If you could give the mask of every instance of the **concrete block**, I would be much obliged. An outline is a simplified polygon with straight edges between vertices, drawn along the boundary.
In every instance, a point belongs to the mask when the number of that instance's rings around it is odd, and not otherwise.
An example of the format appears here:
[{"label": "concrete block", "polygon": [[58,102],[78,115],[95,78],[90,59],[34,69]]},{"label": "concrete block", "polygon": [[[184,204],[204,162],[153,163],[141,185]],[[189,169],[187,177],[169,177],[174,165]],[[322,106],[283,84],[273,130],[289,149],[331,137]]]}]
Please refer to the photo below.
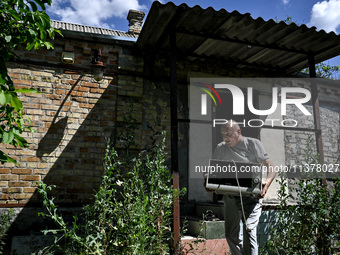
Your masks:
[{"label": "concrete block", "polygon": [[187,234],[194,236],[198,236],[202,237],[206,239],[224,239],[225,237],[225,233],[224,229],[225,229],[224,225],[224,221],[204,221],[192,219],[187,221],[188,226],[187,227]]}]

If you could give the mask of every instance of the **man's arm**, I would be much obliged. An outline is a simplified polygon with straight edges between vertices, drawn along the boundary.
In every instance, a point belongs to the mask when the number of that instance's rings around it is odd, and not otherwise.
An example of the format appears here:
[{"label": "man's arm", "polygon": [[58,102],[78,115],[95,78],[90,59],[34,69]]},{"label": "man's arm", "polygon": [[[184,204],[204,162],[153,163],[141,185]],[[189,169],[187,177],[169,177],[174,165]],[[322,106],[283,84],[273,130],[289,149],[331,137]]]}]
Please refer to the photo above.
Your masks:
[{"label": "man's arm", "polygon": [[267,192],[268,189],[274,179],[276,175],[276,172],[274,170],[274,165],[270,159],[266,159],[261,162],[267,169],[267,175],[266,179],[264,183],[262,183],[263,189],[262,187],[262,192],[260,198],[263,198]]}]

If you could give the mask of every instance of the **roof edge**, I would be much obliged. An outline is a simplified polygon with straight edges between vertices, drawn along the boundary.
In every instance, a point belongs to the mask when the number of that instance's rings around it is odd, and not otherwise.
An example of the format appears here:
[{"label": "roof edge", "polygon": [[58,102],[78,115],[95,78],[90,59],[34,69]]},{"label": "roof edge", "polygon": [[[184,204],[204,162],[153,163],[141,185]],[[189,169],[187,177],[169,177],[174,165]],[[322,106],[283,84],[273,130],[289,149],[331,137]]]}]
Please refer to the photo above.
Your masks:
[{"label": "roof edge", "polygon": [[61,21],[51,20],[51,26],[56,29],[60,30],[67,33],[68,34],[79,34],[88,35],[91,37],[119,40],[130,41],[136,41],[139,35],[134,33],[132,33],[116,30],[97,27],[66,22]]}]

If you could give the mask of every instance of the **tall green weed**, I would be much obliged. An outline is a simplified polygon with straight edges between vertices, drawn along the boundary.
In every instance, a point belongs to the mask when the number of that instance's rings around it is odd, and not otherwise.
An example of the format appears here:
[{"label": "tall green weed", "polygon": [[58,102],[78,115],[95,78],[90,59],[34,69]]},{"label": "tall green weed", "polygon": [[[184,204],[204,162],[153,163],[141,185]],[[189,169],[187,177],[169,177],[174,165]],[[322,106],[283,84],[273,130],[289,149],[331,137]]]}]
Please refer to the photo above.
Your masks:
[{"label": "tall green weed", "polygon": [[[321,173],[321,177],[309,176],[307,172],[305,175],[295,179],[293,188],[288,188],[287,176],[282,174],[278,180],[280,187],[278,193],[280,204],[277,208],[276,219],[271,227],[271,231],[269,239],[263,248],[261,254],[290,254],[295,255],[316,254],[321,255],[340,254],[339,248],[340,242],[340,180],[336,178],[325,180]],[[311,139],[309,137],[305,154],[305,162],[307,165],[316,164],[320,164],[319,157],[310,148]],[[296,196],[292,198],[292,192],[295,192]]]},{"label": "tall green weed", "polygon": [[165,133],[153,132],[151,147],[136,153],[134,140],[136,129],[133,124],[131,112],[126,115],[126,127],[119,138],[124,148],[120,151],[121,156],[108,140],[105,156],[103,160],[104,171],[101,184],[94,196],[94,202],[84,207],[84,214],[79,217],[75,215],[71,224],[67,224],[59,212],[53,198],[48,198],[48,193],[53,187],[40,182],[38,191],[42,196],[46,212],[41,215],[52,219],[59,228],[45,230],[44,234],[55,234],[55,242],[53,246],[43,248],[38,254],[48,254],[53,251],[60,250],[64,254],[125,254],[129,255],[152,254],[170,254],[172,236],[171,227],[173,202],[185,191],[174,190],[172,184],[172,176],[166,164],[165,139]]},{"label": "tall green weed", "polygon": [[179,192],[173,190],[171,183],[172,177],[170,172],[165,163],[166,157],[165,150],[165,139],[163,135],[162,143],[155,145],[153,150],[149,152],[143,151],[139,156],[127,161],[118,160],[118,154],[114,148],[107,146],[104,162],[105,173],[102,178],[102,183],[94,197],[94,203],[84,207],[83,223],[79,223],[78,217],[74,216],[73,224],[67,224],[59,213],[53,199],[49,198],[47,194],[52,187],[43,183],[39,184],[39,192],[42,196],[47,212],[40,215],[53,219],[60,228],[44,230],[45,234],[51,233],[56,235],[56,240],[54,246],[62,250],[64,254],[165,254],[169,253],[170,242],[172,237],[171,232],[172,207],[174,199],[179,196]]}]

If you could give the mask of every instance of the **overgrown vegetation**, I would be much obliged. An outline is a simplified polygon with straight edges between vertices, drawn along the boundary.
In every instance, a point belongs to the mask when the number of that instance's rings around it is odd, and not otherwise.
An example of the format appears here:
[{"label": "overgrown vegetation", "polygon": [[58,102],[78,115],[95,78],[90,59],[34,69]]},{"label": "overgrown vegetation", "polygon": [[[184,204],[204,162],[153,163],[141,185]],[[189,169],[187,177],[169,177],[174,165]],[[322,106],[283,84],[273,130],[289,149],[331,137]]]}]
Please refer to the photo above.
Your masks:
[{"label": "overgrown vegetation", "polygon": [[[319,77],[331,79],[335,80],[340,79],[340,65],[334,66],[329,65],[324,62],[316,64],[315,69],[316,67],[316,76]],[[301,71],[304,73],[310,74],[309,73],[309,68],[307,68]]]},{"label": "overgrown vegetation", "polygon": [[[203,232],[205,228],[204,221],[204,214],[202,218],[202,219],[199,223],[199,227],[196,234],[195,235],[196,237],[187,241],[182,242],[181,247],[179,254],[180,255],[186,255],[211,254],[204,246],[205,246],[206,240],[202,235]],[[181,230],[181,237],[185,237],[184,236],[188,230],[188,223],[187,219],[184,219]]]},{"label": "overgrown vegetation", "polygon": [[334,180],[332,189],[323,184],[322,179],[315,179],[299,180],[298,183],[296,204],[293,205],[288,203],[289,197],[287,190],[287,183],[284,177],[280,181],[281,188],[279,192],[279,198],[281,202],[277,215],[276,222],[271,229],[270,237],[261,254],[318,254],[322,255],[329,254],[336,254],[336,251],[339,252],[340,238],[340,180]]},{"label": "overgrown vegetation", "polygon": [[[0,5],[0,97],[0,143],[27,148],[29,143],[20,135],[25,131],[31,131],[29,119],[25,119],[23,115],[23,105],[21,101],[18,97],[18,93],[36,93],[37,91],[31,88],[27,88],[15,89],[12,79],[8,74],[6,63],[18,57],[15,52],[18,48],[22,47],[28,50],[34,49],[36,50],[42,47],[49,49],[53,49],[52,44],[46,40],[48,37],[54,40],[55,32],[60,33],[60,31],[53,29],[50,25],[50,19],[45,10],[45,5],[51,5],[52,0],[34,0],[30,1],[20,0],[1,0]],[[0,150],[0,163],[9,162],[16,163],[15,159],[10,157]]]},{"label": "overgrown vegetation", "polygon": [[[280,203],[278,207],[277,216],[271,230],[270,237],[265,246],[262,250],[262,254],[294,254],[298,255],[313,254],[326,255],[339,253],[340,237],[340,180],[335,178],[331,181],[326,182],[325,178],[310,178],[310,176],[303,176],[306,178],[295,179],[295,188],[288,188],[287,176],[281,175],[279,180],[280,188],[278,192]],[[318,155],[313,156],[309,147],[306,151],[306,160],[307,164],[320,164]],[[292,197],[292,192],[296,192],[296,197]]]},{"label": "overgrown vegetation", "polygon": [[7,232],[11,224],[11,220],[13,219],[14,215],[14,210],[12,209],[11,209],[4,211],[0,216],[0,223],[1,221],[0,228],[0,254],[3,254],[3,248],[5,244],[4,241],[7,235]]},{"label": "overgrown vegetation", "polygon": [[165,140],[165,133],[155,133],[152,138],[152,147],[137,154],[130,148],[134,148],[134,125],[131,125],[131,116],[130,112],[127,116],[126,128],[123,135],[119,139],[125,146],[124,157],[120,158],[117,151],[108,143],[105,157],[103,161],[105,170],[99,190],[94,194],[94,203],[84,207],[84,214],[80,217],[74,216],[73,222],[68,224],[58,211],[53,198],[48,198],[48,191],[53,188],[43,183],[39,185],[39,192],[42,196],[46,212],[40,215],[51,218],[56,224],[58,228],[42,231],[46,234],[55,234],[55,244],[39,252],[39,254],[47,254],[53,250],[58,249],[64,254],[158,254],[170,254],[172,236],[171,232],[172,208],[174,199],[179,198],[180,192],[172,188],[172,176],[166,165]]}]

